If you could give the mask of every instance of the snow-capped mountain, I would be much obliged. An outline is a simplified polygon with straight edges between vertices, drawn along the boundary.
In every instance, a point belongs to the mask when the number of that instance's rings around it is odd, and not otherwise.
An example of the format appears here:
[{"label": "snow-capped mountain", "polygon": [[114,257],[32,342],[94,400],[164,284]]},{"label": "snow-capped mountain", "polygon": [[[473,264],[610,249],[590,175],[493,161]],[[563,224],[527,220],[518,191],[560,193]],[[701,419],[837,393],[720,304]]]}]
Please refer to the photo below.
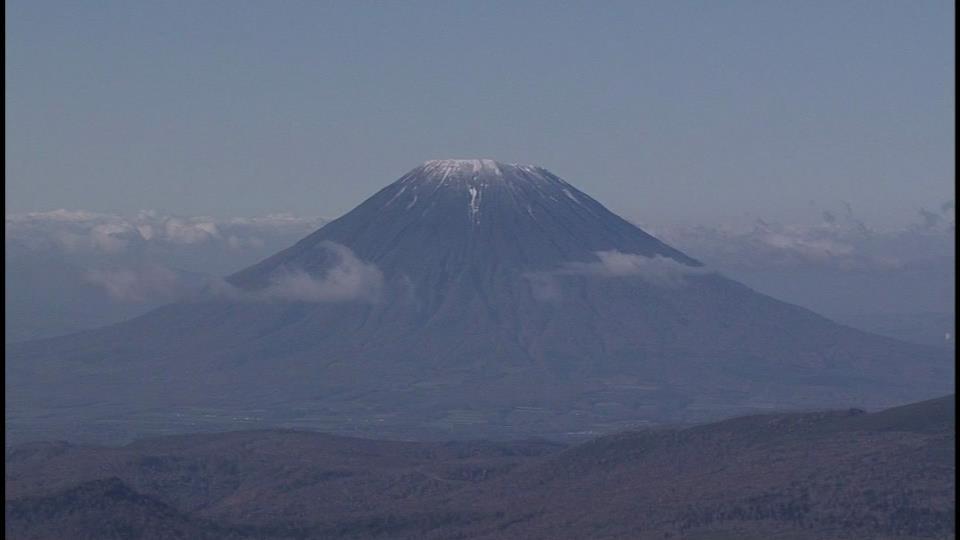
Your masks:
[{"label": "snow-capped mountain", "polygon": [[293,246],[208,287],[201,295],[102,330],[8,347],[7,378],[8,431],[19,438],[55,433],[64,437],[123,438],[155,430],[193,430],[207,425],[276,425],[413,437],[557,435],[612,430],[635,424],[700,420],[771,408],[880,407],[952,392],[953,362],[947,353],[861,332],[761,294],[723,276],[618,217],[592,198],[543,168],[484,160],[427,161]]}]

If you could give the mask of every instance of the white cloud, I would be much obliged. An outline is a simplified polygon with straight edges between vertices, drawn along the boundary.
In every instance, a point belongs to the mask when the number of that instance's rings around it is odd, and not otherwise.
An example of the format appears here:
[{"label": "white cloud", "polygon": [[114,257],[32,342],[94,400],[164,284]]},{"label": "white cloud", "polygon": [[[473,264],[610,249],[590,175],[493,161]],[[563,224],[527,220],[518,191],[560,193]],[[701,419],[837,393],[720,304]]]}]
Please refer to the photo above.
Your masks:
[{"label": "white cloud", "polygon": [[330,251],[337,261],[321,274],[316,275],[296,267],[279,267],[272,275],[267,286],[256,291],[247,291],[239,289],[221,280],[211,285],[208,290],[212,294],[232,300],[255,301],[335,302],[357,301],[366,302],[375,302],[379,300],[384,284],[383,274],[374,264],[361,261],[348,247],[329,241],[319,243],[318,248]]},{"label": "white cloud", "polygon": [[839,272],[872,270],[883,271],[919,264],[944,257],[952,257],[954,253],[955,221],[952,201],[947,201],[934,210],[918,210],[918,221],[894,229],[881,229],[869,227],[855,216],[849,204],[836,211],[822,210],[820,223],[803,225],[782,223],[757,219],[747,226],[665,226],[652,231],[657,237],[699,259],[724,270],[753,270],[798,268],[819,269]]},{"label": "white cloud", "polygon": [[142,239],[146,241],[149,241],[154,238],[155,234],[154,229],[150,224],[138,224],[136,227]]},{"label": "white cloud", "polygon": [[58,209],[45,212],[32,212],[20,214],[14,214],[6,216],[6,221],[21,222],[42,220],[54,222],[77,223],[96,221],[109,216],[103,214],[79,210]]},{"label": "white cloud", "polygon": [[111,222],[95,225],[90,231],[89,236],[91,243],[95,248],[108,253],[112,253],[123,251],[128,246],[129,242],[124,236],[133,232],[134,227],[126,223],[119,222]]},{"label": "white cloud", "polygon": [[574,262],[568,263],[558,272],[568,274],[583,274],[607,277],[637,276],[653,284],[664,286],[677,286],[681,285],[685,276],[692,275],[701,275],[712,272],[704,267],[691,266],[677,261],[671,258],[658,255],[651,257],[611,250],[595,252],[600,261],[594,262]]},{"label": "white cloud", "polygon": [[667,257],[656,255],[651,257],[612,250],[594,252],[598,260],[587,262],[568,262],[551,271],[528,273],[526,276],[530,283],[535,297],[542,300],[558,300],[561,296],[561,276],[592,276],[605,278],[628,277],[638,277],[653,285],[672,288],[682,286],[687,276],[708,274],[714,272],[708,268],[691,266]]},{"label": "white cloud", "polygon": [[77,254],[115,254],[134,249],[150,246],[160,246],[167,249],[208,246],[225,248],[235,252],[248,252],[262,250],[271,240],[285,244],[277,246],[279,250],[324,225],[325,220],[318,218],[298,217],[287,214],[273,214],[259,217],[218,219],[204,216],[184,217],[163,215],[151,210],[144,210],[131,217],[82,211],[60,209],[52,211],[6,215],[6,238],[36,250],[58,251]]},{"label": "white cloud", "polygon": [[209,221],[189,221],[177,218],[167,218],[164,224],[165,239],[170,242],[181,244],[192,244],[203,243],[220,236],[219,230],[215,224]]}]

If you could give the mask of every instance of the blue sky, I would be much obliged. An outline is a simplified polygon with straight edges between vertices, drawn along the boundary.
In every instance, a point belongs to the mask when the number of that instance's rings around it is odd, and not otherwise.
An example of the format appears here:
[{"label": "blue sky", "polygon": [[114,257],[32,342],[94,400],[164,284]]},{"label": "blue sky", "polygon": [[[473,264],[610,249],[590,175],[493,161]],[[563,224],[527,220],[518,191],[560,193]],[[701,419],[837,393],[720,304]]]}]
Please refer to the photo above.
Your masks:
[{"label": "blue sky", "polygon": [[946,1],[533,2],[205,1],[136,2],[11,0],[6,3],[6,212],[72,208],[129,213],[145,207],[190,214],[241,215],[280,211],[335,217],[425,159],[482,157],[543,165],[619,212],[648,221],[709,220],[736,215],[792,216],[847,200],[869,222],[914,219],[917,210],[954,199],[954,6]]}]

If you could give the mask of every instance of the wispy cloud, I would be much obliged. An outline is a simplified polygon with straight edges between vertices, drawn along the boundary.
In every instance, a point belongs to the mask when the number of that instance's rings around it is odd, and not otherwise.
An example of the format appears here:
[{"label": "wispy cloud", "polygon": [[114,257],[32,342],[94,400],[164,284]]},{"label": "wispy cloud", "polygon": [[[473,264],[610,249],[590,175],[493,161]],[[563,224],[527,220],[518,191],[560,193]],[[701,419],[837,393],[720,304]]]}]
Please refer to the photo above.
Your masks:
[{"label": "wispy cloud", "polygon": [[319,243],[318,248],[327,250],[334,256],[335,262],[319,273],[312,273],[296,267],[282,267],[276,270],[270,278],[267,286],[256,290],[243,290],[222,281],[213,285],[209,290],[212,294],[233,300],[248,301],[315,302],[319,303],[356,301],[365,302],[375,302],[379,300],[384,286],[384,276],[376,265],[362,261],[348,247],[329,241]]},{"label": "wispy cloud", "polygon": [[557,275],[593,275],[603,277],[637,276],[652,283],[663,286],[680,286],[684,277],[690,275],[711,273],[704,267],[695,267],[677,261],[671,258],[658,255],[650,257],[610,250],[595,252],[599,260],[594,262],[569,262],[553,273]]},{"label": "wispy cloud", "polygon": [[952,200],[934,209],[918,209],[917,221],[895,229],[879,229],[870,227],[857,217],[850,204],[843,204],[841,210],[822,210],[820,223],[804,225],[757,219],[747,226],[664,226],[652,228],[651,232],[664,241],[720,269],[820,268],[833,271],[885,270],[922,263],[928,260],[953,256],[953,241],[956,234]]},{"label": "wispy cloud", "polygon": [[709,268],[691,266],[667,257],[656,255],[652,257],[612,250],[594,252],[598,260],[589,262],[575,261],[564,263],[554,270],[529,273],[525,275],[531,284],[534,296],[542,300],[558,300],[562,293],[562,277],[567,276],[590,276],[602,278],[637,277],[654,286],[673,288],[682,286],[687,276],[713,273]]},{"label": "wispy cloud", "polygon": [[111,254],[156,246],[170,248],[180,246],[222,246],[234,251],[257,250],[266,244],[265,238],[280,236],[301,238],[324,224],[324,219],[278,214],[248,218],[231,218],[221,219],[203,216],[186,217],[162,215],[154,211],[143,211],[131,216],[60,209],[47,212],[37,212],[7,215],[5,219],[7,241],[14,240],[32,249],[43,250],[60,250],[68,253]]}]

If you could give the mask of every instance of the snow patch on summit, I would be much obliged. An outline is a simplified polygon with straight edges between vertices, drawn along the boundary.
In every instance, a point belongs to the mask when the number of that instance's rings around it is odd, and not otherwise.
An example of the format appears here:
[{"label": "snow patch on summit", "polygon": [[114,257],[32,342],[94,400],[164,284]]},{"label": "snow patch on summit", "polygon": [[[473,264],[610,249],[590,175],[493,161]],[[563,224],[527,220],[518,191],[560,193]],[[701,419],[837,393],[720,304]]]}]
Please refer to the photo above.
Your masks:
[{"label": "snow patch on summit", "polygon": [[458,179],[469,179],[474,178],[482,173],[485,176],[495,176],[502,177],[503,175],[498,163],[494,160],[490,159],[447,159],[443,160],[433,160],[425,162],[422,167],[429,177],[435,177],[439,176],[441,185],[446,182],[448,178],[452,177]]},{"label": "snow patch on summit", "polygon": [[563,192],[564,192],[566,196],[578,204],[581,204],[581,202],[576,196],[571,193],[569,189],[565,188],[563,188]]},{"label": "snow patch on summit", "polygon": [[479,223],[479,215],[481,195],[482,192],[472,185],[468,190],[470,195],[469,210],[471,220],[475,223]]},{"label": "snow patch on summit", "polygon": [[403,186],[386,204],[385,206],[389,206],[402,195],[405,191],[407,187],[408,186]]},{"label": "snow patch on summit", "polygon": [[418,199],[418,195],[414,193],[414,197],[406,207],[406,210],[410,210],[417,203]]},{"label": "snow patch on summit", "polygon": [[559,194],[559,189],[567,184],[541,167],[531,165],[502,163],[491,159],[445,159],[427,161],[406,175],[402,181],[428,182],[438,188],[445,185],[467,186],[488,183],[522,183],[541,186],[554,186]]}]

